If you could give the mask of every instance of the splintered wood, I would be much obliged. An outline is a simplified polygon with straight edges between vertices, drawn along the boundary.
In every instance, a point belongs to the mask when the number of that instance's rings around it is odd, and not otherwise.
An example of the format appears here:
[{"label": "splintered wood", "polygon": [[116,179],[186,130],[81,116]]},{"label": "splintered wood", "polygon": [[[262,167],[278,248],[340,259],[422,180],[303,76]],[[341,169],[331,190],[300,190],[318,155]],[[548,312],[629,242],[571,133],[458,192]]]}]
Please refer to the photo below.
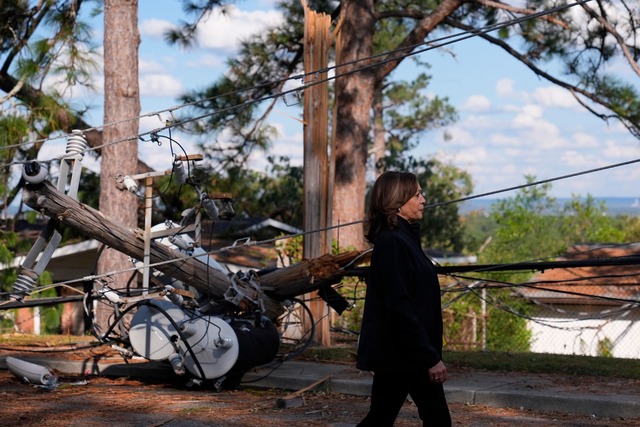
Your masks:
[{"label": "splintered wood", "polygon": [[299,263],[292,266],[280,269],[261,276],[260,282],[263,287],[271,291],[269,292],[279,298],[289,298],[319,289],[323,284],[330,283],[341,278],[344,273],[342,269],[362,255],[360,251],[353,251],[337,255],[333,255],[327,254],[315,259],[308,260],[304,260]]}]

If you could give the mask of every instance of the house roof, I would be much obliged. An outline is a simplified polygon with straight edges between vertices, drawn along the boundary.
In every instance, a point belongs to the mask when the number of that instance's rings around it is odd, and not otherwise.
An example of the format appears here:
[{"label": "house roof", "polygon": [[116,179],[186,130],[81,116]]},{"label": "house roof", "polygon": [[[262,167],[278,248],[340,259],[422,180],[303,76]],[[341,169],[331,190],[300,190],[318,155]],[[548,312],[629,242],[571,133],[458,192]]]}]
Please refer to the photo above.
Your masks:
[{"label": "house roof", "polygon": [[[528,287],[521,287],[517,290],[521,295],[540,302],[560,304],[601,305],[623,305],[629,300],[640,301],[640,265],[631,260],[629,265],[617,265],[550,269],[536,274],[528,283]],[[611,246],[583,244],[574,246],[557,261],[570,260],[599,260],[610,259],[623,260],[627,257],[640,255],[640,245]]]}]

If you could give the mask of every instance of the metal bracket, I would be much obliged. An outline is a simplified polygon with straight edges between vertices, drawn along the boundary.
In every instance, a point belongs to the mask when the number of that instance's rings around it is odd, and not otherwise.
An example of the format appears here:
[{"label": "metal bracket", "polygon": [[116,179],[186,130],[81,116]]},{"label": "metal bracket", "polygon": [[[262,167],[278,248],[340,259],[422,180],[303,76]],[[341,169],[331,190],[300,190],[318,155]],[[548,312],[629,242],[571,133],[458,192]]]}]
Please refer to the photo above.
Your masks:
[{"label": "metal bracket", "polygon": [[[20,266],[20,273],[13,286],[10,298],[14,300],[21,300],[31,292],[36,286],[38,277],[43,273],[53,254],[61,242],[62,237],[58,220],[51,218],[43,230]],[[87,143],[81,131],[74,129],[68,138],[66,152],[61,161],[58,180],[56,187],[59,192],[65,193],[70,197],[76,200],[82,169],[82,161]]]}]

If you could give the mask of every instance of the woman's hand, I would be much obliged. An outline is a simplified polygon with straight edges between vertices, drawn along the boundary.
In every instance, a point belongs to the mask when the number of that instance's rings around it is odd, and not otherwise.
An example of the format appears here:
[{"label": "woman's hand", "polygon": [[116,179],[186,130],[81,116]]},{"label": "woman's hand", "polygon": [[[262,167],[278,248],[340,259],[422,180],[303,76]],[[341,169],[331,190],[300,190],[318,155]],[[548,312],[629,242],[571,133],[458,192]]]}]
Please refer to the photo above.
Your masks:
[{"label": "woman's hand", "polygon": [[429,376],[431,381],[437,383],[444,383],[447,379],[447,370],[445,364],[441,361],[435,365],[428,370]]}]

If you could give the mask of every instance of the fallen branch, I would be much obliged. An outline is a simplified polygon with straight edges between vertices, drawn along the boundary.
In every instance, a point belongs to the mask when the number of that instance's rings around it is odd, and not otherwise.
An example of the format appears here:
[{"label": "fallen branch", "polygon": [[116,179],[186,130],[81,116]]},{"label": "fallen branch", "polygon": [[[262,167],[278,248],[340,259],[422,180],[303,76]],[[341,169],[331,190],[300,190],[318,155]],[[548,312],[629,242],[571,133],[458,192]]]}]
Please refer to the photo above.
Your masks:
[{"label": "fallen branch", "polygon": [[308,391],[313,389],[319,385],[329,380],[332,376],[327,376],[297,391],[276,400],[276,407],[281,409],[288,408],[298,407],[304,405],[304,401],[301,399],[301,395]]}]

